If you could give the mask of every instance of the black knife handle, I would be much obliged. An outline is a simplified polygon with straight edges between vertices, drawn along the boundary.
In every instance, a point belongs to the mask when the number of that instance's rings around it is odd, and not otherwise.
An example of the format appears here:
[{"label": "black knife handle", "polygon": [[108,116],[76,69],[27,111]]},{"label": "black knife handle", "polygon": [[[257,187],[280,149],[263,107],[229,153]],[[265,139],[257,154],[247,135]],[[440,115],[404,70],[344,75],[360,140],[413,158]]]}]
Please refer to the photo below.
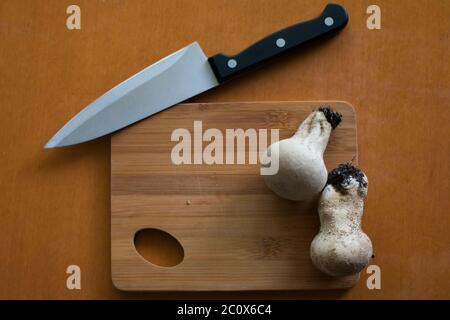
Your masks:
[{"label": "black knife handle", "polygon": [[328,34],[344,27],[348,21],[348,16],[344,7],[336,4],[328,4],[320,16],[314,19],[296,24],[274,33],[260,40],[236,55],[230,56],[220,53],[209,58],[208,60],[220,84],[221,83],[243,73],[251,68],[255,67],[263,63],[269,59],[297,47],[306,42]]}]

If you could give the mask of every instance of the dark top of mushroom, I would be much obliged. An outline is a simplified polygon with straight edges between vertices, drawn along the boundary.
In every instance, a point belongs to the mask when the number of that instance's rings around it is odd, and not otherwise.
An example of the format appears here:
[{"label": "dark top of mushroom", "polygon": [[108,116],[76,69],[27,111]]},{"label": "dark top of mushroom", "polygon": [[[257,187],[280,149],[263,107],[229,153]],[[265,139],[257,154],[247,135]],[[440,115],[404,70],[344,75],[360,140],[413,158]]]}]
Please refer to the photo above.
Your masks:
[{"label": "dark top of mushroom", "polygon": [[349,163],[339,165],[336,169],[335,167],[328,175],[327,185],[332,185],[336,187],[341,192],[345,191],[342,186],[343,184],[348,182],[352,177],[358,182],[361,187],[367,187],[367,182],[364,178],[364,173],[358,168]]},{"label": "dark top of mushroom", "polygon": [[328,122],[331,124],[332,128],[333,129],[334,129],[339,125],[342,120],[342,115],[336,111],[335,111],[329,106],[323,106],[318,108],[318,111],[321,111],[325,116]]}]

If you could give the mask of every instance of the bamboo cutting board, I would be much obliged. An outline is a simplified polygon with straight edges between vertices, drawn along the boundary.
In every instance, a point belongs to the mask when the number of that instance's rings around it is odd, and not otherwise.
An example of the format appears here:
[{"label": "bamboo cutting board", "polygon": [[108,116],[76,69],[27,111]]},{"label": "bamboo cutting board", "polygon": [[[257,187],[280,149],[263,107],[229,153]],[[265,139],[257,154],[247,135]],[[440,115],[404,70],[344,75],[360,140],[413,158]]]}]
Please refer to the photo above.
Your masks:
[{"label": "bamboo cutting board", "polygon": [[171,162],[172,148],[179,142],[170,140],[174,129],[185,128],[194,136],[194,120],[201,120],[203,132],[210,128],[217,128],[225,135],[226,129],[279,129],[280,140],[291,136],[313,108],[326,104],[343,114],[343,122],[332,134],[325,155],[325,161],[329,171],[342,162],[357,161],[356,121],[353,109],[349,104],[342,102],[254,102],[248,103],[181,104],[138,123],[114,135],[111,142],[111,213],[112,278],[116,287],[123,290],[219,291],[224,290],[283,290],[347,288],[355,285],[360,275],[338,278],[328,277],[314,268],[309,258],[309,246],[319,227],[316,202],[305,203],[293,202],[279,198],[266,187],[257,164],[210,165],[204,164],[176,165]]}]

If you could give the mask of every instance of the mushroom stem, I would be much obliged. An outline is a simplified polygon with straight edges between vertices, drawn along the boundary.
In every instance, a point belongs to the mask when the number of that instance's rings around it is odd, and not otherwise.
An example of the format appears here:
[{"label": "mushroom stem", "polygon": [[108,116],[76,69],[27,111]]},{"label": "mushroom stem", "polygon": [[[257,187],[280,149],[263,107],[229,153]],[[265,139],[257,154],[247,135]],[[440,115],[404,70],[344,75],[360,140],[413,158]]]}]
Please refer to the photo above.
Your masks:
[{"label": "mushroom stem", "polygon": [[303,140],[311,148],[323,156],[332,130],[336,128],[342,120],[342,115],[332,109],[328,106],[322,106],[313,111],[302,123],[296,132],[294,136]]}]

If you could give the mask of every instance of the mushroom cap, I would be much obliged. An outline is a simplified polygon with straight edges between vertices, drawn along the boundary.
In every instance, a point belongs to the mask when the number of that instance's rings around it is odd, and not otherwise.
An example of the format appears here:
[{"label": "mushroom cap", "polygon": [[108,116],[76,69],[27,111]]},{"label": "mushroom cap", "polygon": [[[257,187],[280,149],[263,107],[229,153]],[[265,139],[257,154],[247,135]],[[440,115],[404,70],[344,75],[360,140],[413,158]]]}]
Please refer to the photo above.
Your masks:
[{"label": "mushroom cap", "polygon": [[295,201],[302,201],[311,199],[318,195],[324,187],[327,180],[327,171],[321,154],[307,145],[299,143],[298,139],[290,138],[278,142],[270,146],[263,156],[266,157],[268,152],[272,161],[278,161],[279,166],[277,174],[271,175],[264,175],[265,184],[274,192],[281,197]]},{"label": "mushroom cap", "polygon": [[321,271],[331,276],[345,276],[358,273],[364,269],[370,261],[372,254],[372,244],[367,235],[363,232],[357,232],[350,235],[342,236],[336,234],[320,233],[316,236],[311,244],[311,248],[310,253],[313,264]]},{"label": "mushroom cap", "polygon": [[327,182],[327,186],[333,186],[335,190],[345,194],[352,194],[357,193],[360,197],[364,198],[367,194],[368,190],[368,179],[364,172],[357,167],[350,163],[346,163],[340,165],[336,168],[331,171],[328,175]]}]

